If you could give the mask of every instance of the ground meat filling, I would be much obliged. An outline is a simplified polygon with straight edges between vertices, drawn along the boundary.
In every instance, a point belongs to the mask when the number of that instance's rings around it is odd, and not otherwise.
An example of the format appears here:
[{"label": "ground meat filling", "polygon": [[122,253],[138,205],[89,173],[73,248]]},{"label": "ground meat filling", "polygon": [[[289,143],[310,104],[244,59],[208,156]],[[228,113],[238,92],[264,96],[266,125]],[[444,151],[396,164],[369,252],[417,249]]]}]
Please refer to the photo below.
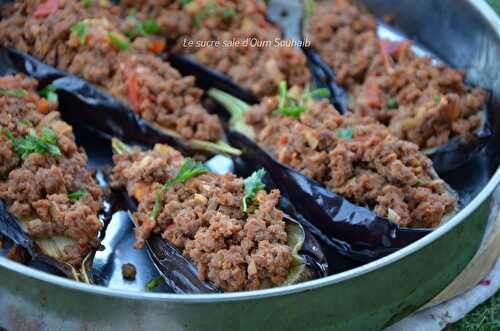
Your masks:
[{"label": "ground meat filling", "polygon": [[282,115],[275,114],[279,102],[278,98],[265,98],[260,105],[254,106],[246,115],[246,122],[254,127],[256,134],[256,141],[280,161],[291,166],[335,192],[355,203],[369,208],[379,215],[405,227],[434,227],[440,224],[444,216],[454,210],[456,203],[454,197],[445,191],[445,183],[434,176],[431,161],[418,150],[418,146],[412,143],[400,140],[390,133],[388,129],[369,118],[363,118],[352,115],[342,116],[325,100],[319,102],[311,101],[307,104],[308,111],[302,113],[298,119]]},{"label": "ground meat filling", "polygon": [[90,6],[84,6],[80,0],[61,0],[57,9],[50,13],[50,17],[40,17],[37,10],[44,1],[32,1],[16,2],[0,7],[5,13],[0,22],[0,45],[13,47],[32,55],[44,62],[60,69],[68,71],[101,87],[123,102],[150,122],[176,132],[186,139],[195,139],[216,141],[222,138],[222,129],[217,117],[209,114],[200,103],[201,91],[195,87],[194,77],[184,77],[167,62],[159,60],[155,54],[164,50],[164,42],[154,37],[137,37],[130,40],[124,34],[127,28],[128,21],[120,17],[118,7],[110,5],[99,5],[96,1]]},{"label": "ground meat filling", "polygon": [[392,133],[400,138],[415,143],[422,149],[437,147],[445,144],[452,138],[458,136],[470,139],[472,135],[481,125],[481,119],[478,113],[483,109],[487,96],[484,90],[470,87],[464,84],[464,73],[443,64],[435,64],[430,57],[418,57],[411,49],[412,41],[395,42],[377,38],[376,33],[376,22],[374,16],[350,0],[320,1],[308,25],[313,45],[319,52],[324,60],[334,68],[338,83],[346,88],[353,96],[350,100],[350,111],[362,116],[369,116],[388,126]]},{"label": "ground meat filling", "polygon": [[114,157],[116,165],[113,172],[113,188],[126,188],[131,196],[138,197],[139,203],[138,211],[134,215],[137,224],[136,233],[136,246],[141,248],[152,233],[158,233],[182,251],[184,255],[196,265],[200,279],[207,280],[226,291],[252,290],[281,284],[286,278],[291,265],[291,250],[287,243],[287,236],[282,212],[277,207],[280,191],[274,190],[269,193],[262,191],[258,192],[251,213],[247,214],[242,211],[244,188],[243,180],[231,174],[219,175],[208,173],[192,178],[181,184],[175,185],[161,194],[161,209],[156,220],[152,220],[151,214],[156,198],[156,189],[170,179],[174,178],[184,160],[180,153],[165,145],[156,145],[152,151],[144,152],[136,151]]},{"label": "ground meat filling", "polygon": [[[97,247],[98,243],[97,235],[101,227],[97,214],[101,207],[101,190],[90,172],[85,169],[87,158],[83,150],[75,145],[71,127],[57,118],[59,114],[53,111],[45,114],[41,111],[55,110],[57,106],[56,102],[46,106],[47,100],[39,97],[33,90],[38,83],[21,75],[0,77],[0,121],[2,129],[0,155],[0,168],[3,172],[0,182],[0,197],[6,204],[10,212],[17,218],[25,221],[26,231],[35,240],[63,236],[74,241],[64,248],[62,260],[77,267],[93,247]],[[21,139],[31,134],[41,137],[44,128],[54,131],[57,146],[60,156],[45,152],[35,151],[21,157],[14,147],[13,139]],[[21,89],[26,92],[20,96],[2,95],[2,89]],[[12,133],[12,140],[8,135]]]},{"label": "ground meat filling", "polygon": [[251,37],[260,42],[269,40],[274,42],[275,38],[283,38],[282,33],[278,28],[269,23],[266,17],[266,7],[263,1],[257,0],[246,1],[224,0],[211,1],[201,0],[193,0],[186,4],[181,1],[149,0],[140,2],[134,1],[122,1],[126,8],[137,7],[142,19],[155,18],[161,29],[161,34],[167,38],[173,46],[173,52],[191,55],[199,63],[221,72],[248,89],[259,97],[276,94],[280,80],[287,80],[291,84],[305,86],[310,80],[310,73],[307,66],[306,58],[301,50],[293,47],[275,47],[275,45],[259,47],[252,47],[244,44],[227,47],[199,47],[195,45],[191,46],[185,42],[191,41],[203,43],[212,41],[227,42],[235,40],[244,41]]}]

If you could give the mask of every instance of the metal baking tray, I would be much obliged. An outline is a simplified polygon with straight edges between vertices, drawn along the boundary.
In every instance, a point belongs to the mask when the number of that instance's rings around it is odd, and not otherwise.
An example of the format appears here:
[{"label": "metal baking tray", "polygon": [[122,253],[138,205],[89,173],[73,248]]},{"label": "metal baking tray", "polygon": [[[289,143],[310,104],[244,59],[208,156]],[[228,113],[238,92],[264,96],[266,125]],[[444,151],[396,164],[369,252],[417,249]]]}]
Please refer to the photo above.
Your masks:
[{"label": "metal baking tray", "polygon": [[[500,182],[500,141],[499,130],[494,130],[497,134],[487,148],[476,158],[464,166],[448,174],[444,177],[460,194],[468,205],[452,219],[424,238],[395,253],[357,268],[320,279],[286,287],[238,293],[183,295],[167,293],[169,288],[158,288],[156,292],[148,292],[144,284],[158,275],[154,266],[150,263],[146,252],[130,248],[133,241],[132,226],[125,211],[115,214],[103,242],[106,249],[98,253],[95,264],[100,286],[86,285],[48,274],[10,261],[0,256],[0,327],[9,330],[128,330],[151,329],[180,330],[252,330],[261,329],[284,330],[378,330],[395,322],[416,310],[446,287],[468,263],[479,247],[489,215],[498,213],[490,203],[494,191]],[[419,51],[453,66],[466,69],[468,82],[485,88],[492,92],[490,115],[493,128],[500,128],[500,20],[483,0],[428,0],[417,3],[411,0],[365,0],[365,4],[379,17],[387,15],[394,17],[393,26],[380,25],[379,34],[398,38],[402,35],[417,41]],[[94,166],[110,164],[110,145],[91,133],[76,129],[77,141],[85,147]],[[133,261],[138,269],[136,282],[124,281],[121,274],[121,264]],[[217,169],[230,169],[232,163],[220,156],[212,160]],[[291,1],[287,3],[290,14],[297,15],[297,9]]]}]

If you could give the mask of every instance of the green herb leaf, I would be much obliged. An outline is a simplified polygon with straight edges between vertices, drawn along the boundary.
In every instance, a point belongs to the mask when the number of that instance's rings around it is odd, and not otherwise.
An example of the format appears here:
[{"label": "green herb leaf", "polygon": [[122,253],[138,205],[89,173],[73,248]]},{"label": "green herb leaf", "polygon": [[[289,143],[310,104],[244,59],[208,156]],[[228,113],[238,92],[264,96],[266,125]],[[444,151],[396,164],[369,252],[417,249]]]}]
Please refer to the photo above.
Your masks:
[{"label": "green herb leaf", "polygon": [[136,8],[131,8],[128,13],[127,19],[128,18],[136,18],[137,12]]},{"label": "green herb leaf", "polygon": [[434,100],[436,105],[438,105],[441,101],[441,97],[442,96],[439,95],[435,96]]},{"label": "green herb leaf", "polygon": [[7,96],[14,97],[18,97],[20,98],[25,97],[28,95],[28,91],[24,89],[6,88],[4,88],[0,87],[0,96]]},{"label": "green herb leaf", "polygon": [[346,128],[344,129],[338,129],[337,132],[337,136],[342,139],[346,139],[348,140],[352,139],[354,131],[354,129],[352,128]]},{"label": "green herb leaf", "polygon": [[14,150],[22,159],[26,159],[29,155],[33,153],[44,154],[50,154],[54,156],[60,156],[61,154],[59,147],[57,145],[57,138],[54,131],[49,128],[44,128],[42,131],[42,137],[40,138],[37,137],[34,132],[30,131],[26,137],[22,138],[14,138],[13,134],[7,128],[2,128],[1,132],[7,135],[8,139],[12,142]]},{"label": "green herb leaf", "polygon": [[318,88],[320,89],[315,89],[315,90],[304,93],[301,97],[301,99],[309,100],[314,98],[317,97],[329,97],[330,95],[330,91],[326,88]]},{"label": "green herb leaf", "polygon": [[26,119],[23,119],[19,121],[20,124],[31,127],[33,126],[33,123],[30,121]]},{"label": "green herb leaf", "polygon": [[146,284],[147,289],[151,291],[155,289],[157,287],[163,282],[163,278],[160,276],[156,278],[151,280],[148,282]]},{"label": "green herb leaf", "polygon": [[288,93],[287,82],[285,81],[280,81],[278,88],[279,90],[279,109],[283,108],[286,105],[288,97]]},{"label": "green herb leaf", "polygon": [[179,170],[175,178],[168,181],[156,191],[156,198],[154,207],[150,217],[154,220],[156,220],[160,209],[161,197],[161,193],[167,190],[171,187],[177,184],[182,183],[186,181],[191,178],[198,176],[204,173],[208,172],[208,168],[201,163],[197,162],[192,159],[186,159],[186,160]]},{"label": "green herb leaf", "polygon": [[261,168],[253,173],[253,174],[244,180],[244,192],[245,194],[243,200],[243,212],[247,212],[248,208],[248,204],[254,199],[257,193],[265,188],[265,185],[262,180],[266,174],[265,170]]},{"label": "green herb leaf", "polygon": [[72,26],[71,31],[71,32],[76,34],[79,38],[80,45],[85,45],[87,36],[88,36],[89,32],[89,24],[83,21],[80,21]]},{"label": "green herb leaf", "polygon": [[114,45],[120,50],[124,51],[129,50],[130,46],[130,45],[129,41],[121,38],[120,36],[113,32],[109,32],[108,34],[108,38],[110,42]]},{"label": "green herb leaf", "polygon": [[390,98],[387,103],[387,107],[390,109],[396,109],[398,106],[397,102],[395,98]]},{"label": "green herb leaf", "polygon": [[14,141],[14,137],[12,133],[9,129],[5,128],[2,127],[1,129],[1,133],[6,135],[9,140]]},{"label": "green herb leaf", "polygon": [[420,186],[423,185],[423,181],[419,178],[417,178],[416,182],[416,186]]},{"label": "green herb leaf", "polygon": [[[193,27],[198,28],[201,26],[201,22],[206,18],[215,15],[218,11],[224,18],[233,17],[237,14],[234,8],[225,8],[219,6],[213,1],[207,5],[203,10],[194,17],[192,23]],[[183,6],[188,4],[192,1],[183,1]]]},{"label": "green herb leaf", "polygon": [[142,25],[144,32],[148,35],[152,35],[156,34],[160,32],[160,28],[158,24],[155,20],[151,19],[150,19],[143,21]]},{"label": "green herb leaf", "polygon": [[298,118],[299,118],[300,114],[304,112],[307,112],[308,110],[306,107],[302,106],[292,106],[288,107],[283,107],[279,109],[279,112],[284,115],[287,116]]},{"label": "green herb leaf", "polygon": [[224,8],[221,11],[221,13],[224,18],[228,18],[236,16],[237,13],[235,9],[233,8],[228,9]]},{"label": "green herb leaf", "polygon": [[83,188],[76,191],[68,193],[68,198],[71,200],[75,201],[81,199],[87,192],[88,191],[84,188]]},{"label": "green herb leaf", "polygon": [[180,1],[183,6],[185,6],[191,3],[193,0],[182,0]]},{"label": "green herb leaf", "polygon": [[311,91],[307,89],[302,95],[298,96],[293,96],[289,94],[287,85],[287,81],[280,81],[278,88],[279,94],[279,101],[278,110],[273,114],[280,114],[297,118],[299,118],[301,113],[309,111],[305,106],[305,101],[311,100],[312,98],[319,97],[326,97],[330,95],[329,90],[325,88],[322,88]]},{"label": "green herb leaf", "polygon": [[91,0],[83,0],[82,2],[84,7],[88,8],[89,7],[91,6],[93,1]]},{"label": "green herb leaf", "polygon": [[54,85],[50,84],[49,84],[39,92],[40,95],[46,98],[49,102],[56,103],[58,102],[58,98],[57,89]]}]

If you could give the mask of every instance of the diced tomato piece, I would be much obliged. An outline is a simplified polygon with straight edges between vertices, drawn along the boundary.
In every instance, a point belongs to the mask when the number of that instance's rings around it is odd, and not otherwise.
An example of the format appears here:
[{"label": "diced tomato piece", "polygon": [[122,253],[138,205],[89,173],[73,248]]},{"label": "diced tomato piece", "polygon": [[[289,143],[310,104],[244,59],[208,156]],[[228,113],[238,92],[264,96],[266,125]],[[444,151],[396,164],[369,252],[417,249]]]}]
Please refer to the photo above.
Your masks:
[{"label": "diced tomato piece", "polygon": [[127,80],[128,98],[132,106],[133,110],[140,113],[140,105],[139,90],[139,86],[137,78],[134,74],[130,74],[127,78]]},{"label": "diced tomato piece", "polygon": [[58,10],[59,6],[59,0],[47,0],[47,1],[39,5],[34,13],[35,17],[40,18],[46,17]]},{"label": "diced tomato piece", "polygon": [[377,81],[373,76],[373,78],[369,77],[365,83],[365,85],[363,91],[363,97],[365,105],[373,109],[373,108],[380,109],[381,107],[381,98],[380,87]]},{"label": "diced tomato piece", "polygon": [[162,52],[165,48],[165,44],[163,41],[159,40],[153,40],[150,44],[150,49],[153,53],[158,54]]},{"label": "diced tomato piece", "polygon": [[41,98],[38,103],[38,107],[40,112],[44,114],[46,114],[48,112],[50,104],[49,103],[47,99],[43,98]]}]

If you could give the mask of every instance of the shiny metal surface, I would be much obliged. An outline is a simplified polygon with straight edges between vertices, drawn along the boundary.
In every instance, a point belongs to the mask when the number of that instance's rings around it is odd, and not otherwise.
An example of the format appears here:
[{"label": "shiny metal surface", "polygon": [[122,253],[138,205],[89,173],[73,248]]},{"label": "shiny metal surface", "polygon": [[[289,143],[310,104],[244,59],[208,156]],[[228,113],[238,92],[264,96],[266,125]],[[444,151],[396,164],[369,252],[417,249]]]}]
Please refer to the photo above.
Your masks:
[{"label": "shiny metal surface", "polygon": [[[421,240],[391,255],[349,271],[309,282],[281,288],[250,292],[209,295],[181,295],[162,293],[136,292],[82,284],[64,279],[23,266],[0,257],[0,326],[9,330],[131,330],[147,329],[170,330],[252,330],[261,329],[284,330],[377,330],[394,322],[415,310],[438,293],[455,278],[473,256],[479,246],[489,214],[499,212],[491,209],[492,194],[500,182],[500,171],[498,167],[498,140],[481,157],[459,173],[450,174],[448,179],[462,192],[469,203],[451,220]],[[367,0],[367,4],[378,14],[387,13],[395,15],[395,24],[410,35],[414,36],[446,62],[466,68],[470,81],[491,89],[495,97],[493,101],[494,121],[498,121],[500,110],[496,105],[500,91],[500,62],[495,58],[500,49],[500,21],[483,1],[427,0],[415,5],[415,1]]]}]

